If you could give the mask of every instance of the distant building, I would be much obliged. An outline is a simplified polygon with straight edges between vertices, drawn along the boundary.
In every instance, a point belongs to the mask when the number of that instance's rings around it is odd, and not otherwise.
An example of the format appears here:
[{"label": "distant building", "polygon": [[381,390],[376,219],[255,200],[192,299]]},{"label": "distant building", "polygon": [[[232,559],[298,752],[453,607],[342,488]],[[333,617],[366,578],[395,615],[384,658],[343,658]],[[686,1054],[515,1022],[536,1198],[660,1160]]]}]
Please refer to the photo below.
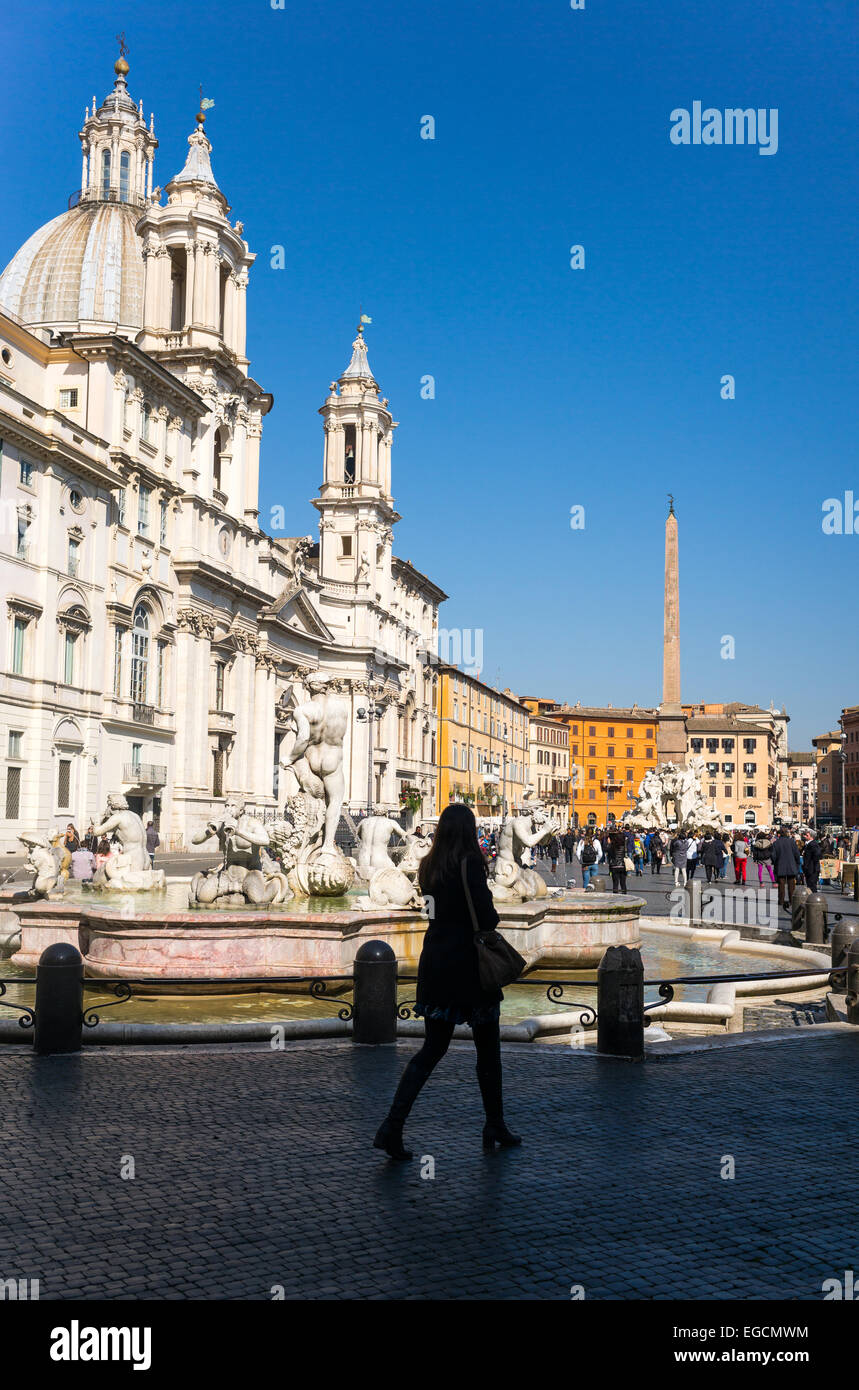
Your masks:
[{"label": "distant building", "polygon": [[737,702],[684,705],[688,753],[703,756],[707,764],[703,784],[705,798],[714,800],[726,824],[771,825],[778,820],[792,818],[789,798],[788,741],[787,728],[789,717],[785,711]]},{"label": "distant building", "polygon": [[565,721],[552,716],[551,711],[557,708],[557,702],[522,696],[521,703],[530,711],[529,737],[530,767],[529,778],[538,798],[545,803],[553,818],[565,829],[570,822],[571,806],[570,770],[571,766],[568,727]]},{"label": "distant building", "polygon": [[816,752],[816,823],[820,826],[842,823],[842,787],[841,730],[833,730],[820,735],[811,740]]},{"label": "distant building", "polygon": [[850,827],[859,826],[859,705],[843,708],[841,716],[841,726],[844,736],[842,744],[845,756],[844,771],[844,787],[845,805],[844,824]]},{"label": "distant building", "polygon": [[478,677],[446,664],[440,664],[436,669],[438,680],[437,810],[438,814],[451,802],[460,801],[472,806],[479,819],[500,815],[504,805],[508,813],[521,809],[529,774],[529,713],[511,691],[499,691],[483,683]]},{"label": "distant building", "polygon": [[569,705],[538,701],[539,714],[564,723],[567,729],[570,767],[569,822],[572,826],[607,825],[620,820],[635,802],[641,781],[647,769],[655,767],[658,712],[655,708]]},{"label": "distant building", "polygon": [[792,819],[798,820],[808,825],[814,824],[816,810],[816,785],[817,763],[815,752],[790,752],[788,759],[788,771],[789,783],[788,796]]}]

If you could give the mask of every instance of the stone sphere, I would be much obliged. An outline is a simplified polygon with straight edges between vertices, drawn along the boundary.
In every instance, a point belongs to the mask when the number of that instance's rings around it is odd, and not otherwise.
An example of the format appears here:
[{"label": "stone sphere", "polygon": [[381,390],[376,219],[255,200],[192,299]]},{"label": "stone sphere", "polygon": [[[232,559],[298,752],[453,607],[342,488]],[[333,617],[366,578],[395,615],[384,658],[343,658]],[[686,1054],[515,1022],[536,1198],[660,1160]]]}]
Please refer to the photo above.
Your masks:
[{"label": "stone sphere", "polygon": [[303,895],[332,897],[344,895],[352,885],[355,875],[354,865],[340,851],[336,850],[315,850],[306,861],[296,864],[290,875],[290,881],[295,884]]}]

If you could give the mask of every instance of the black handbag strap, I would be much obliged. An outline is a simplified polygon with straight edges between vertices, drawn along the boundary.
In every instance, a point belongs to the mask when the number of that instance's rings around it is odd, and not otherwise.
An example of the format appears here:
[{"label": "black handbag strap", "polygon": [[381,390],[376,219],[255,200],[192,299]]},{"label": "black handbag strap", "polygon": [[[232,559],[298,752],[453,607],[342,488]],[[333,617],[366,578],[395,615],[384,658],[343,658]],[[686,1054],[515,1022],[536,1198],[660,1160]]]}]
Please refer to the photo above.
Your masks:
[{"label": "black handbag strap", "polygon": [[461,874],[465,895],[475,934],[479,934],[479,928],[476,913],[467,880],[467,861],[464,857],[461,863]]}]

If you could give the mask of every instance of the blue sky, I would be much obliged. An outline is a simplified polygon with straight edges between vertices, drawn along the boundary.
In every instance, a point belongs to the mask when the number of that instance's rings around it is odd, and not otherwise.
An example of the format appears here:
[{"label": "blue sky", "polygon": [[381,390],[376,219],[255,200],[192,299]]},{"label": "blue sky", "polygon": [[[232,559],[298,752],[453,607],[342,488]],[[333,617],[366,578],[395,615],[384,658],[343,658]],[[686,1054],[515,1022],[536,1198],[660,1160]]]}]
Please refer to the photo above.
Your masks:
[{"label": "blue sky", "polygon": [[[292,535],[313,529],[323,441],[317,409],[346,362],[360,304],[371,317],[370,362],[400,424],[393,454],[398,550],[449,592],[443,625],[484,629],[484,678],[523,691],[590,703],[656,703],[661,685],[662,550],[667,491],[675,493],[680,528],[683,698],[786,704],[794,748],[835,724],[842,705],[859,703],[855,605],[859,535],[823,535],[822,502],[859,488],[856,458],[856,8],[846,3],[728,0],[718,5],[591,0],[578,12],[565,1],[346,0],[224,3],[32,4],[3,19],[4,177],[0,254],[3,265],[33,229],[61,210],[80,177],[78,134],[86,102],[110,89],[117,30],[128,36],[131,94],[156,114],[158,184],[180,169],[202,86],[216,104],[207,121],[216,176],[258,257],[249,288],[249,351],[254,375],[276,398],[263,438],[262,508],[285,504]],[[748,146],[673,146],[669,113],[698,99],[707,106],[779,109],[779,149],[769,157]],[[585,506],[585,530],[570,530],[570,506]],[[571,245],[585,246],[585,270],[569,268]],[[735,376],[736,400],[720,399],[720,378]],[[420,139],[420,118],[435,117],[436,140]],[[735,636],[735,660],[721,659],[722,635]],[[436,399],[420,399],[424,375],[435,377]],[[285,269],[271,269],[271,247],[285,247]]]}]

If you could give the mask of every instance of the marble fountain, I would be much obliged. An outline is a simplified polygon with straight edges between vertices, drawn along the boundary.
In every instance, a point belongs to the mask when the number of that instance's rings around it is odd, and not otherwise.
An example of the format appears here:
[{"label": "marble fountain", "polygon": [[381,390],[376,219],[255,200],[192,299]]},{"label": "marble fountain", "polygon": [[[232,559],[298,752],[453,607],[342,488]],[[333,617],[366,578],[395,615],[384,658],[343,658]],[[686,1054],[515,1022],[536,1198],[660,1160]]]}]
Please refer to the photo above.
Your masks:
[{"label": "marble fountain", "polygon": [[[386,816],[369,816],[358,822],[356,855],[347,858],[335,842],[343,804],[342,750],[350,707],[337,691],[318,681],[309,684],[309,698],[293,712],[295,739],[282,767],[295,779],[281,817],[264,824],[235,799],[193,838],[197,844],[218,842],[220,863],[186,882],[166,882],[162,872],[150,868],[142,822],[121,796],[111,797],[95,833],[114,836],[115,847],[89,886],[62,882],[56,851],[42,834],[23,834],[33,879],[30,890],[7,892],[0,898],[0,937],[17,970],[32,970],[46,946],[58,941],[72,942],[82,953],[87,977],[152,981],[153,991],[182,992],[184,979],[207,983],[187,985],[188,992],[241,988],[242,981],[276,976],[315,977],[349,975],[357,949],[366,939],[383,939],[394,949],[405,975],[416,969],[428,912],[416,885],[417,871],[428,844]],[[505,820],[491,885],[504,932],[533,968],[551,971],[594,970],[608,945],[638,945],[641,899],[590,891],[552,890],[527,862],[530,850],[559,829],[542,803],[534,798],[522,813]]]}]

